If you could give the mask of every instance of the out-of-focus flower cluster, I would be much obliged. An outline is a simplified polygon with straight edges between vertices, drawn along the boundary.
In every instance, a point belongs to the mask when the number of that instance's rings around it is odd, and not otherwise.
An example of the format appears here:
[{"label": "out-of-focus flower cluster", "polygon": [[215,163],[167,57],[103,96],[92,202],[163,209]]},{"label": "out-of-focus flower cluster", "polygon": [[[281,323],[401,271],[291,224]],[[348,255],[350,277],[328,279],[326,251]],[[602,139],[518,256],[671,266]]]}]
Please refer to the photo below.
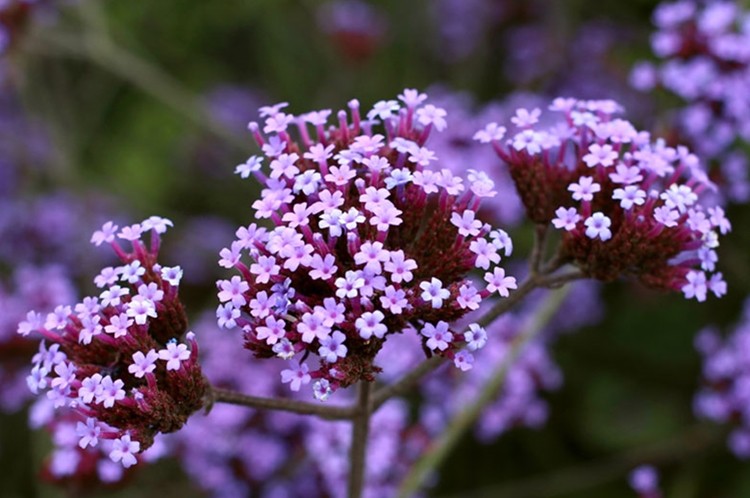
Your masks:
[{"label": "out-of-focus flower cluster", "polygon": [[495,2],[488,0],[438,0],[429,4],[437,33],[437,39],[433,46],[439,49],[441,58],[445,58],[450,62],[460,61],[471,56],[486,39],[488,34],[505,18],[510,2]]},{"label": "out-of-focus flower cluster", "polygon": [[638,498],[661,498],[662,494],[660,489],[658,472],[652,465],[642,465],[632,470],[629,476],[629,483],[632,489],[638,493]]},{"label": "out-of-focus flower cluster", "polygon": [[333,0],[320,5],[317,14],[317,20],[320,27],[343,56],[352,61],[359,61],[368,59],[382,45],[388,30],[388,21],[384,14],[372,3],[362,0]]},{"label": "out-of-focus flower cluster", "polygon": [[[542,393],[556,390],[562,384],[562,374],[550,354],[549,349],[559,334],[595,323],[602,318],[602,306],[598,293],[598,286],[592,282],[580,282],[575,284],[561,307],[566,312],[559,312],[540,335],[521,349],[511,364],[502,387],[479,416],[475,429],[478,439],[487,443],[494,441],[504,433],[517,427],[539,428],[547,420],[548,409]],[[515,343],[538,311],[540,302],[547,291],[537,291],[529,296],[527,303],[514,312],[505,315],[488,327],[486,335],[476,335],[469,347],[486,343],[483,349],[476,353],[472,369],[465,372],[444,368],[428,379],[421,387],[423,402],[420,408],[420,420],[426,432],[434,437],[440,434],[451,420],[473,401],[508,358]],[[417,359],[404,353],[414,349],[398,344],[385,351],[402,360],[395,362],[406,371]],[[573,309],[582,311],[574,314]]]},{"label": "out-of-focus flower cluster", "polygon": [[695,397],[694,406],[696,413],[700,416],[721,423],[730,424],[735,427],[729,437],[728,444],[733,453],[743,459],[750,458],[750,298],[745,303],[744,310],[739,322],[726,338],[722,338],[716,328],[710,327],[703,330],[696,336],[695,345],[703,357],[703,385]]},{"label": "out-of-focus flower cluster", "polygon": [[28,360],[34,352],[35,344],[31,341],[17,335],[16,330],[19,321],[23,319],[29,308],[51,312],[57,304],[64,302],[73,302],[77,295],[73,285],[64,267],[57,265],[40,266],[22,265],[14,273],[12,279],[0,287],[0,407],[1,411],[14,411],[22,407],[31,397],[25,379],[28,373]]},{"label": "out-of-focus flower cluster", "polygon": [[[153,216],[142,223],[124,227],[120,230],[110,221],[92,236],[93,244],[109,243],[122,262],[121,266],[104,268],[93,281],[102,290],[99,296],[89,296],[73,306],[58,305],[48,314],[30,311],[17,328],[22,337],[34,333],[42,336],[27,383],[32,392],[44,396],[44,404],[35,408],[37,426],[49,422],[65,443],[63,450],[83,466],[79,468],[69,459],[64,476],[85,473],[90,458],[84,458],[81,452],[91,448],[106,452],[112,460],[127,468],[137,463],[137,455],[151,446],[157,434],[172,432],[180,428],[191,414],[202,406],[206,385],[197,358],[197,344],[192,333],[187,333],[187,320],[177,293],[182,271],[179,267],[163,267],[157,263],[161,235],[172,224],[169,220]],[[63,409],[64,425],[53,419],[53,409]],[[127,241],[133,248],[128,252],[121,247],[119,240]],[[74,433],[79,447],[68,444]],[[150,231],[150,243],[141,240]]]},{"label": "out-of-focus flower cluster", "polygon": [[682,98],[687,104],[677,113],[677,125],[682,136],[703,159],[716,161],[717,182],[722,188],[720,193],[736,203],[750,201],[750,182],[746,155],[735,149],[738,141],[746,142],[750,140],[750,97],[746,89],[750,86],[750,14],[733,1],[698,2],[691,0],[662,3],[654,12],[653,20],[658,30],[651,38],[653,53],[664,61],[657,66],[647,61],[636,65],[631,75],[631,82],[637,88],[648,91],[658,84]]},{"label": "out-of-focus flower cluster", "polygon": [[[438,157],[425,145],[432,131],[446,129],[445,110],[423,102],[428,97],[414,90],[405,90],[399,100],[379,101],[363,120],[357,100],[349,102],[350,113],[338,111],[335,125],[329,125],[330,109],[295,116],[282,112],[285,103],[262,109],[265,125],[250,123],[250,129],[269,162],[269,174],[262,171],[263,158],[254,155],[236,169],[242,177],[253,175],[266,187],[253,205],[256,219],[269,219],[275,228],[268,230],[253,223],[237,230],[237,240],[221,252],[220,266],[237,269],[241,275],[217,282],[221,304],[216,313],[220,327],[243,329],[246,347],[260,357],[280,357],[292,361],[281,377],[295,391],[315,378],[314,394],[323,400],[334,390],[360,380],[371,381],[380,369],[373,361],[388,335],[410,331],[421,336],[425,353],[449,357],[459,367],[471,362],[471,352],[462,349],[467,337],[449,324],[476,308],[493,293],[506,298],[517,282],[498,266],[502,254],[509,255],[513,246],[507,234],[480,221],[477,215],[481,199],[495,195],[493,183],[484,173],[469,169],[466,183],[447,169],[431,169]],[[474,269],[484,270],[484,284],[479,287],[466,276]],[[305,360],[311,356],[320,360],[313,371]],[[289,134],[296,128],[297,141]],[[381,122],[383,134],[375,131]]]},{"label": "out-of-focus flower cluster", "polygon": [[714,188],[695,156],[685,147],[669,147],[661,140],[652,141],[649,132],[639,131],[628,121],[615,117],[621,110],[615,101],[582,101],[558,98],[548,108],[559,117],[542,116],[541,109],[519,109],[511,120],[512,135],[505,140],[506,128],[492,122],[474,136],[481,142],[491,143],[508,167],[530,219],[538,224],[551,224],[562,233],[562,244],[558,262],[574,262],[587,276],[607,281],[623,276],[633,276],[649,286],[667,290],[681,290],[687,298],[705,300],[709,290],[720,297],[727,291],[721,273],[707,274],[715,270],[719,235],[732,229],[721,207],[706,207],[698,200],[701,194]]}]

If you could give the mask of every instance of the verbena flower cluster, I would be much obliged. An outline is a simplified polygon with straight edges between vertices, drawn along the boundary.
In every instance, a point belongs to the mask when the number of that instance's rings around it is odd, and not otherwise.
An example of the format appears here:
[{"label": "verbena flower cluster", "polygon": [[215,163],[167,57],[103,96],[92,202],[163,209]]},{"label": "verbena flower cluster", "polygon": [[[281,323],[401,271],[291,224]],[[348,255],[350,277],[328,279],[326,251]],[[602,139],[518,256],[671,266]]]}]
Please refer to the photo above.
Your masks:
[{"label": "verbena flower cluster", "polygon": [[[513,249],[507,233],[493,229],[476,217],[482,198],[494,196],[493,183],[485,174],[469,169],[466,183],[446,169],[432,169],[438,158],[426,145],[431,132],[446,128],[445,111],[425,102],[426,95],[408,89],[397,100],[379,101],[363,120],[357,100],[349,102],[350,115],[340,110],[336,115],[337,124],[329,126],[330,109],[294,116],[281,111],[285,104],[264,108],[265,126],[251,123],[249,127],[268,160],[268,173],[262,172],[263,158],[254,156],[236,168],[241,177],[253,174],[265,187],[253,205],[256,219],[268,219],[274,226],[268,230],[253,223],[237,230],[237,240],[221,252],[220,265],[238,270],[241,275],[217,282],[221,304],[216,313],[221,327],[243,329],[246,347],[260,357],[280,357],[291,361],[281,377],[295,391],[315,378],[314,393],[324,400],[332,391],[360,380],[371,381],[379,370],[373,360],[388,335],[409,331],[421,335],[426,354],[447,356],[459,366],[471,361],[471,353],[462,349],[466,336],[449,326],[494,293],[505,297],[517,284],[497,263]],[[474,268],[484,270],[484,282],[479,286],[466,277]],[[304,361],[310,357],[319,359],[317,364]],[[291,138],[293,127],[300,139]],[[382,123],[382,134],[375,127]]]},{"label": "verbena flower cluster", "polygon": [[704,2],[683,0],[661,4],[654,12],[653,20],[658,30],[651,38],[653,53],[664,61],[657,66],[647,61],[636,65],[631,76],[632,85],[643,90],[649,90],[658,85],[681,97],[687,103],[676,115],[679,131],[701,157],[716,160],[723,194],[733,201],[744,202],[750,200],[750,182],[746,155],[733,149],[738,141],[747,142],[750,138],[750,97],[746,89],[750,86],[750,15],[735,2],[727,1]]},{"label": "verbena flower cluster", "polygon": [[[179,267],[163,267],[157,263],[161,235],[172,223],[168,219],[152,217],[141,223],[120,228],[109,221],[91,237],[94,244],[109,243],[122,262],[121,266],[104,268],[93,281],[102,290],[99,296],[88,296],[74,306],[60,305],[47,315],[32,310],[18,326],[18,333],[25,337],[33,332],[43,336],[38,352],[32,359],[33,368],[26,382],[33,393],[45,395],[54,407],[73,411],[77,419],[76,432],[80,449],[102,445],[111,459],[127,468],[135,464],[139,453],[151,446],[156,434],[175,431],[184,424],[188,416],[200,408],[207,385],[197,360],[197,344],[192,333],[187,333],[187,320],[177,293],[182,271]],[[132,244],[132,250],[128,252],[121,247],[119,239]],[[150,231],[150,243],[141,240]]]},{"label": "verbena flower cluster", "polygon": [[475,134],[475,139],[491,144],[508,167],[530,219],[540,225],[552,223],[563,234],[558,262],[574,262],[587,276],[606,281],[623,276],[633,276],[649,286],[670,290],[681,290],[686,297],[704,301],[709,291],[720,297],[727,291],[721,273],[715,273],[719,235],[727,233],[732,227],[720,207],[704,207],[698,197],[714,187],[699,164],[699,159],[685,147],[671,147],[661,140],[652,141],[649,132],[639,131],[628,121],[615,117],[621,110],[618,104],[610,100],[590,101],[556,98],[548,108],[555,115],[542,117],[541,109],[518,109],[510,124],[513,130],[506,140],[506,128],[493,122]]},{"label": "verbena flower cluster", "polygon": [[733,453],[744,460],[750,457],[750,299],[745,302],[743,314],[739,322],[728,337],[723,339],[715,328],[711,327],[704,329],[696,336],[695,343],[697,349],[703,357],[703,383],[694,400],[694,409],[699,416],[724,424],[731,424],[734,428],[729,437],[728,444]]}]

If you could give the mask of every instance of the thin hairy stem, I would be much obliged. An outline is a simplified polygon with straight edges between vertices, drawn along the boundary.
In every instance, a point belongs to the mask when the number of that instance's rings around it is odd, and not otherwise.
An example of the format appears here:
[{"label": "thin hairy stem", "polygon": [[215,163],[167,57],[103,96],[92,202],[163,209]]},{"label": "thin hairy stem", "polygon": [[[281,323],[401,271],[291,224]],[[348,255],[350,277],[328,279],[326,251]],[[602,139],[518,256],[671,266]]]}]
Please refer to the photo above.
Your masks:
[{"label": "thin hairy stem", "polygon": [[364,486],[366,470],[367,443],[369,431],[370,418],[371,414],[371,401],[372,383],[363,380],[359,382],[358,389],[357,412],[353,419],[352,432],[352,440],[350,450],[350,470],[348,484],[348,498],[360,498]]},{"label": "thin hairy stem", "polygon": [[507,374],[524,347],[536,338],[559,308],[567,294],[568,289],[559,289],[551,292],[528,327],[513,340],[510,350],[491,378],[484,386],[480,393],[473,402],[452,419],[440,436],[430,445],[429,450],[419,458],[402,483],[398,497],[407,498],[413,495],[423,483],[428,474],[438,467],[456,445],[465,432],[470,428],[481,413],[497,396],[506,380]]},{"label": "thin hairy stem", "polygon": [[270,398],[253,396],[222,388],[211,387],[207,407],[209,411],[213,403],[226,403],[260,409],[278,410],[307,415],[312,415],[331,420],[352,419],[358,412],[358,406],[334,406],[310,403],[290,399],[278,398]]}]

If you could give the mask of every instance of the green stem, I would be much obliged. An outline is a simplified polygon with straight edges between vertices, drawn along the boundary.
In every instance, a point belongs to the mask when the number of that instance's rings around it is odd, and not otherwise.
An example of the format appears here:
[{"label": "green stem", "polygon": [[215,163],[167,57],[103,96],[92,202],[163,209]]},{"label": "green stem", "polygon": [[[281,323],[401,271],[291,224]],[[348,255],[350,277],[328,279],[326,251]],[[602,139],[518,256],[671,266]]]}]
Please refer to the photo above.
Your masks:
[{"label": "green stem", "polygon": [[350,470],[348,484],[348,498],[360,498],[364,487],[366,474],[366,462],[370,417],[372,412],[371,399],[372,384],[367,381],[363,380],[359,382],[358,389],[357,413],[354,417],[352,428],[352,440],[350,450]]},{"label": "green stem", "polygon": [[441,435],[431,445],[429,450],[419,458],[402,483],[398,496],[402,498],[407,498],[413,495],[420,487],[428,475],[442,463],[464,434],[473,424],[483,410],[487,406],[496,398],[502,387],[511,367],[525,346],[535,339],[559,308],[567,295],[569,288],[564,288],[551,291],[549,295],[527,328],[515,338],[508,353],[492,377],[484,386],[477,398],[466,408],[453,418]]}]

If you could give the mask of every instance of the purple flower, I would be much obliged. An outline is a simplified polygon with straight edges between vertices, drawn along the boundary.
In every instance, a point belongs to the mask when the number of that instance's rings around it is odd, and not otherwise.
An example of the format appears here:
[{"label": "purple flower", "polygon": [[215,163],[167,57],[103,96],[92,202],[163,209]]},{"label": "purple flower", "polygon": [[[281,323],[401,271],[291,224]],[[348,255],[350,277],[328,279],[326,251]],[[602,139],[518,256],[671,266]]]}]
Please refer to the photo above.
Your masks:
[{"label": "purple flower", "polygon": [[137,441],[132,441],[129,434],[126,434],[121,437],[114,440],[113,443],[112,449],[109,455],[113,462],[121,462],[124,468],[128,468],[136,464],[137,460],[135,455],[140,451],[140,443]]},{"label": "purple flower", "polygon": [[310,370],[306,364],[302,364],[298,366],[292,366],[292,368],[284,370],[281,373],[282,383],[290,383],[290,389],[295,392],[300,390],[301,386],[310,383],[311,377],[308,372]]},{"label": "purple flower", "polygon": [[166,370],[179,370],[182,363],[190,358],[190,352],[186,344],[178,344],[175,342],[169,342],[165,349],[158,351],[158,358],[167,362],[166,366]]},{"label": "purple flower", "polygon": [[80,438],[79,445],[82,450],[90,446],[95,447],[98,443],[98,438],[101,433],[101,429],[95,418],[88,417],[85,424],[79,421],[76,426],[76,433]]},{"label": "purple flower", "polygon": [[588,238],[594,239],[598,238],[604,241],[608,240],[612,237],[612,233],[609,228],[611,225],[611,220],[601,212],[597,212],[585,220],[584,224],[586,227],[585,233]]},{"label": "purple flower", "polygon": [[160,355],[152,349],[145,354],[139,350],[132,355],[133,363],[128,367],[128,371],[137,378],[141,378],[152,372],[156,369],[156,360],[160,358]]},{"label": "purple flower", "polygon": [[488,282],[487,289],[490,293],[496,292],[503,297],[509,297],[509,291],[517,288],[517,285],[515,277],[505,275],[504,269],[496,267],[492,273],[486,273],[484,279]]},{"label": "purple flower", "polygon": [[360,337],[366,340],[370,339],[373,335],[378,338],[383,338],[385,334],[388,330],[385,324],[381,323],[385,317],[384,313],[378,310],[371,312],[365,312],[359,317],[355,323],[355,327],[357,328]]},{"label": "purple flower", "polygon": [[421,282],[420,287],[423,291],[421,295],[422,299],[431,303],[432,308],[438,308],[442,307],[444,301],[450,297],[450,292],[448,289],[444,289],[442,282],[438,279],[433,277],[430,282]]},{"label": "purple flower", "polygon": [[421,334],[427,338],[426,343],[427,347],[432,350],[438,350],[443,351],[448,348],[449,342],[453,340],[453,334],[448,330],[449,324],[443,321],[439,321],[436,326],[430,323],[426,323],[422,329]]},{"label": "purple flower", "polygon": [[663,2],[654,13],[654,21],[658,30],[652,35],[652,48],[655,55],[663,60],[660,64],[638,63],[631,73],[631,83],[642,91],[650,91],[656,86],[666,89],[684,100],[685,106],[674,114],[673,125],[680,134],[712,169],[712,177],[718,180],[721,198],[736,202],[746,202],[750,196],[747,161],[744,157],[737,162],[736,145],[748,139],[749,122],[745,110],[750,102],[746,93],[739,90],[748,84],[748,68],[750,64],[750,53],[746,48],[750,39],[745,21],[747,13],[730,2],[714,2],[705,4],[691,1],[673,3]]},{"label": "purple flower", "polygon": [[340,331],[334,331],[331,335],[325,338],[320,341],[321,346],[318,352],[321,357],[322,358],[329,363],[334,363],[339,358],[345,358],[347,351],[347,347],[343,344],[346,338]]}]

